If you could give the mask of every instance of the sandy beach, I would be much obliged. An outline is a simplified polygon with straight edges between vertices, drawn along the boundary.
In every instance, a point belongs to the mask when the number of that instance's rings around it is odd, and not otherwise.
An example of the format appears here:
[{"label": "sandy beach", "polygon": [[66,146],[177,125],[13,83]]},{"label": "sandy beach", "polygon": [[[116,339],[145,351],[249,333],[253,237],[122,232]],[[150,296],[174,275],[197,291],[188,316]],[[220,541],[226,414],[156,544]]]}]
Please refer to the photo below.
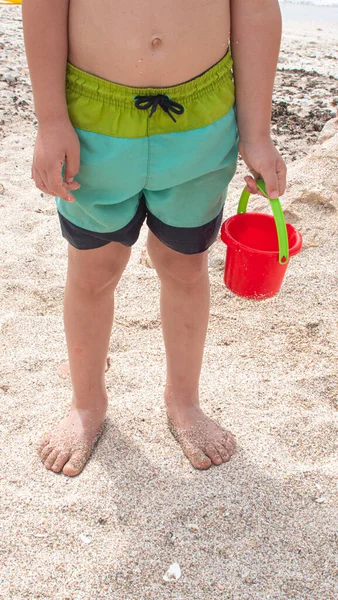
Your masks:
[{"label": "sandy beach", "polygon": [[[61,237],[53,199],[40,193],[29,178],[36,127],[29,76],[24,52],[20,6],[0,7],[0,137],[0,242],[1,254],[0,325],[1,473],[0,506],[1,522],[0,599],[20,600],[338,600],[338,508],[337,504],[338,412],[337,216],[338,204],[338,127],[336,118],[338,102],[338,19],[318,17],[301,19],[300,7],[285,7],[284,35],[277,74],[273,110],[273,137],[288,162],[289,184],[284,199],[285,217],[303,233],[304,250],[291,261],[281,292],[271,300],[256,302],[234,296],[223,284],[225,247],[219,240],[210,251],[211,315],[201,383],[202,407],[237,437],[238,454],[228,463],[201,473],[192,468],[167,429],[162,397],[165,365],[159,315],[159,285],[155,272],[141,259],[147,232],[144,228],[116,294],[116,321],[110,344],[111,365],[106,375],[110,402],[104,434],[83,474],[73,479],[47,471],[37,457],[37,441],[67,412],[71,391],[70,380],[59,376],[60,367],[67,359],[62,316],[63,289],[66,271],[66,243]],[[230,188],[224,219],[235,213],[246,170],[241,162]],[[167,582],[162,578],[172,563],[180,564],[181,579]],[[256,210],[270,210],[260,197],[251,203]]]}]

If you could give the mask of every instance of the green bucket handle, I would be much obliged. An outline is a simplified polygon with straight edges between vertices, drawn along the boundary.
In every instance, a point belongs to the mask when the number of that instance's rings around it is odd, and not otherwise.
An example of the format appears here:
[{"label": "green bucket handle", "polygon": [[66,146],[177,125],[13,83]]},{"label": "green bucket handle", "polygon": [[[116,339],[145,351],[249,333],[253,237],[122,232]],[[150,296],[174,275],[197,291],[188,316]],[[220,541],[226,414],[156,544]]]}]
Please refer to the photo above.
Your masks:
[{"label": "green bucket handle", "polygon": [[[258,179],[256,182],[258,188],[262,193],[270,202],[275,222],[277,232],[279,248],[279,264],[285,265],[289,260],[289,247],[287,230],[284,216],[281,204],[279,198],[275,199],[270,198],[267,194],[265,184],[262,179]],[[241,195],[238,207],[237,214],[241,214],[246,212],[247,207],[250,195],[250,192],[244,189]]]}]

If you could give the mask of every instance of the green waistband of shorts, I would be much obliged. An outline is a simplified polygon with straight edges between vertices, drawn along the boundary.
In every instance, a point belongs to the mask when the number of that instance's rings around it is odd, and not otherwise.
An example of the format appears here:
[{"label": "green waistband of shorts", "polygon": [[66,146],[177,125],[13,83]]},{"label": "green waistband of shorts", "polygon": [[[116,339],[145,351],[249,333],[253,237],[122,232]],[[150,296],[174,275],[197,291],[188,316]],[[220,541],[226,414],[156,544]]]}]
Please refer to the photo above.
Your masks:
[{"label": "green waistband of shorts", "polygon": [[[68,110],[74,127],[88,131],[116,137],[137,138],[160,133],[167,133],[190,130],[206,126],[221,118],[227,114],[234,104],[234,87],[232,75],[232,60],[230,49],[223,58],[209,69],[200,75],[186,82],[174,86],[157,88],[153,87],[141,88],[131,87],[115,83],[101,78],[81,70],[69,63],[67,65],[67,77],[66,86]],[[173,100],[183,105],[185,110],[183,114],[177,117],[177,123],[173,122],[167,114],[159,108],[150,120],[148,113],[135,107],[134,100],[136,96],[158,95],[157,94],[167,95]],[[203,110],[193,110],[193,105],[203,100]],[[114,107],[119,110],[112,111]],[[192,110],[186,110],[190,106]]]}]

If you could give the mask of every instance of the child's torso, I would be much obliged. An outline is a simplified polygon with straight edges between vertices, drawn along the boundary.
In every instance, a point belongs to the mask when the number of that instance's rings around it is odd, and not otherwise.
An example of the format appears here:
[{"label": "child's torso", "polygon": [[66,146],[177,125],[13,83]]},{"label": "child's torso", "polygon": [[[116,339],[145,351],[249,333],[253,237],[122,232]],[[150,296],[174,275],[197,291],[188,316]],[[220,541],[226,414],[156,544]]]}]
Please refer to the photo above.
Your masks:
[{"label": "child's torso", "polygon": [[227,49],[230,32],[230,0],[96,0],[92,3],[87,0],[70,0],[69,19],[69,61],[79,68],[103,78],[127,85],[138,87],[158,87],[174,85],[188,80],[207,69],[223,57]]}]

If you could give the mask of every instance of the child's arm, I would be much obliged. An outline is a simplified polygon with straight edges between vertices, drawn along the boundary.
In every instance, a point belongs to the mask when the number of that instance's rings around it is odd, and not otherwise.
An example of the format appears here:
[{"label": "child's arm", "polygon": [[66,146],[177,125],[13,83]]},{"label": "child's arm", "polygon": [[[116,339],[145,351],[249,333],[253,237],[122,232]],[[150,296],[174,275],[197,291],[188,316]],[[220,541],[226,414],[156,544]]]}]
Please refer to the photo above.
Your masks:
[{"label": "child's arm", "polygon": [[[38,122],[38,131],[35,148],[32,170],[32,175],[38,188],[47,193],[58,196],[68,201],[73,201],[73,197],[69,190],[78,189],[79,185],[72,180],[79,170],[79,141],[69,119],[66,102],[65,85],[65,78],[68,47],[68,36],[67,29],[69,0],[23,0],[23,22],[26,51],[32,83],[36,114]],[[62,165],[66,162],[65,181],[62,180]]]},{"label": "child's arm", "polygon": [[[275,198],[283,194],[285,190],[286,180],[286,168],[283,160],[271,141],[270,131],[272,93],[279,51],[281,34],[281,18],[278,0],[231,0],[231,47],[234,60],[234,72],[236,88],[236,100],[239,135],[239,150],[244,160],[255,177],[260,176],[265,180],[268,196]],[[247,176],[246,180],[249,191],[257,194],[257,187],[253,178]]]}]

